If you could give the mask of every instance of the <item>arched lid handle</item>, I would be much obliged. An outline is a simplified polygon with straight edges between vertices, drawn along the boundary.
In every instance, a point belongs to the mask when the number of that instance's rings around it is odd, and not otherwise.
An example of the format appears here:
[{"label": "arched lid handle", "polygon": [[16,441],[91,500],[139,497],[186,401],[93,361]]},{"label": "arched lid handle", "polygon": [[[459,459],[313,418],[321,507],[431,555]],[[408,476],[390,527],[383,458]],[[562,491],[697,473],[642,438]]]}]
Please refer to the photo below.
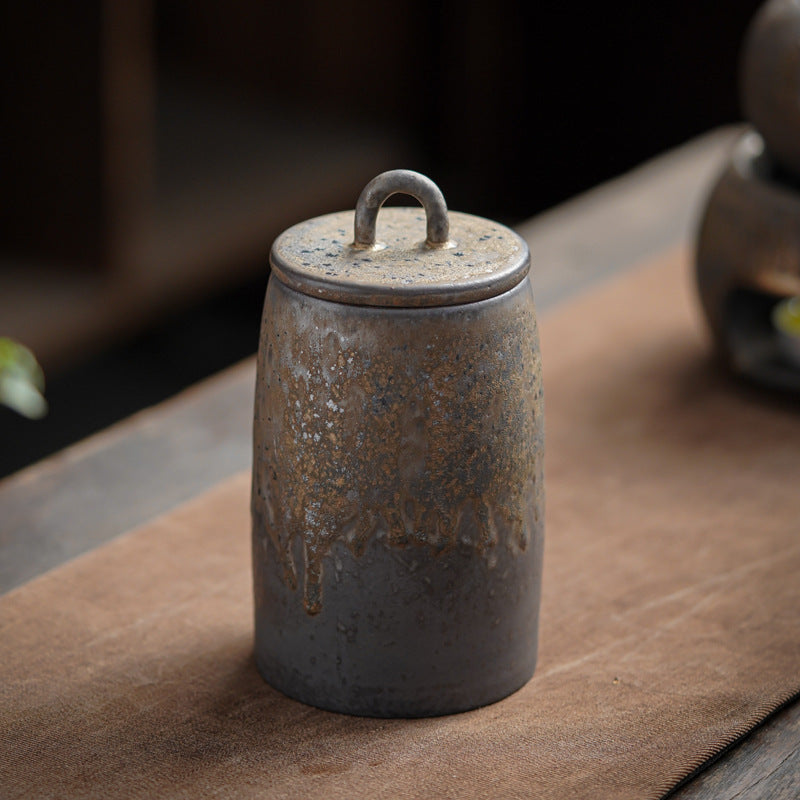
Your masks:
[{"label": "arched lid handle", "polygon": [[449,221],[446,203],[442,192],[434,182],[422,174],[410,170],[398,169],[382,173],[369,182],[361,193],[356,204],[355,215],[354,248],[370,248],[376,244],[376,223],[379,210],[388,197],[397,193],[407,194],[417,199],[425,209],[427,221],[426,243],[431,249],[449,246]]}]

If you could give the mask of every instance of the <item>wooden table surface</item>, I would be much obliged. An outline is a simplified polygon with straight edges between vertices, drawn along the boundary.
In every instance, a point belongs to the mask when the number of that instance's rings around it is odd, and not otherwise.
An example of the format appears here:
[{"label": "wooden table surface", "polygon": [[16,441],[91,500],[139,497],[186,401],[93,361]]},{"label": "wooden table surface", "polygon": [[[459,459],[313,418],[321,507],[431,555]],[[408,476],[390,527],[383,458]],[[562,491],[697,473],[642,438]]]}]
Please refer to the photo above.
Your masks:
[{"label": "wooden table surface", "polygon": [[[94,548],[193,497],[232,474],[250,467],[254,361],[250,358],[166,402],[145,411],[0,482],[0,592],[5,592],[64,562]],[[526,222],[517,229],[531,245],[533,282],[539,314],[587,288],[671,248],[691,245],[703,200],[737,131],[727,128],[706,135],[576,199]],[[729,798],[800,798],[800,703],[794,703],[773,716],[770,720],[675,793],[676,798]]]}]

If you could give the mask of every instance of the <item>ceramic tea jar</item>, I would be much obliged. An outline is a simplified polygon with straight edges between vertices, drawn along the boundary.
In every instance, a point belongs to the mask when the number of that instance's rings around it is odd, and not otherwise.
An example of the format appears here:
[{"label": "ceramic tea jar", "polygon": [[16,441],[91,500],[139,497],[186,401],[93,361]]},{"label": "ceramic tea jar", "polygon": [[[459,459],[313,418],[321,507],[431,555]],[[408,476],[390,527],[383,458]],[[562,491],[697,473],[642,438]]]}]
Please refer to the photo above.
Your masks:
[{"label": "ceramic tea jar", "polygon": [[[428,716],[466,710],[495,701],[523,686],[535,668],[543,540],[543,412],[540,355],[526,243],[512,231],[490,220],[448,211],[439,188],[419,173],[398,169],[378,176],[363,190],[354,212],[336,213],[303,222],[283,233],[274,243],[259,346],[255,408],[252,501],[256,660],[264,679],[287,695],[325,709],[370,716]],[[398,192],[416,197],[424,208],[380,208],[387,197]]]}]

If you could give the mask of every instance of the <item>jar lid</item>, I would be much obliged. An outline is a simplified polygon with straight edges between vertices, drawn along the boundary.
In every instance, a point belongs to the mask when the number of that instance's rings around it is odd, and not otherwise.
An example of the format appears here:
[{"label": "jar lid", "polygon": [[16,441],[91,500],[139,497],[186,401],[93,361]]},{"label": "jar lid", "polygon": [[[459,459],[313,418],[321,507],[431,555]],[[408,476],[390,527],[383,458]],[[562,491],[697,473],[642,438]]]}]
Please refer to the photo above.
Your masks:
[{"label": "jar lid", "polygon": [[[358,200],[355,211],[338,212],[307,220],[284,231],[274,242],[269,260],[274,273],[284,284],[307,295],[341,303],[389,307],[428,307],[468,303],[499,295],[519,283],[530,270],[530,257],[527,243],[511,229],[492,221],[464,213],[448,212],[442,193],[432,181],[419,173],[406,170],[393,170],[379,175],[366,186]],[[377,213],[390,194],[405,193],[418,199],[424,208],[387,208],[382,211],[376,237]],[[423,223],[427,234],[423,239]]]}]

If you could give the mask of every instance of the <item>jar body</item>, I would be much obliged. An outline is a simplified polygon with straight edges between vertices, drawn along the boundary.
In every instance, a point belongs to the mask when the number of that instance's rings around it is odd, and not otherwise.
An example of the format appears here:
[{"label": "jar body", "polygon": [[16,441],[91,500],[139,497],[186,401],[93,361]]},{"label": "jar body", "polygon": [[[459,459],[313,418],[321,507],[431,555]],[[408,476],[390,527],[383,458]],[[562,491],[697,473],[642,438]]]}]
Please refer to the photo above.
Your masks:
[{"label": "jar body", "polygon": [[272,276],[267,290],[258,359],[254,431],[252,518],[257,664],[267,681],[287,695],[322,708],[369,716],[425,716],[457,712],[498,700],[524,685],[535,668],[544,525],[543,462],[543,419],[541,363],[532,293],[528,277],[504,294],[474,303],[430,308],[378,308],[319,300],[291,289]]}]

